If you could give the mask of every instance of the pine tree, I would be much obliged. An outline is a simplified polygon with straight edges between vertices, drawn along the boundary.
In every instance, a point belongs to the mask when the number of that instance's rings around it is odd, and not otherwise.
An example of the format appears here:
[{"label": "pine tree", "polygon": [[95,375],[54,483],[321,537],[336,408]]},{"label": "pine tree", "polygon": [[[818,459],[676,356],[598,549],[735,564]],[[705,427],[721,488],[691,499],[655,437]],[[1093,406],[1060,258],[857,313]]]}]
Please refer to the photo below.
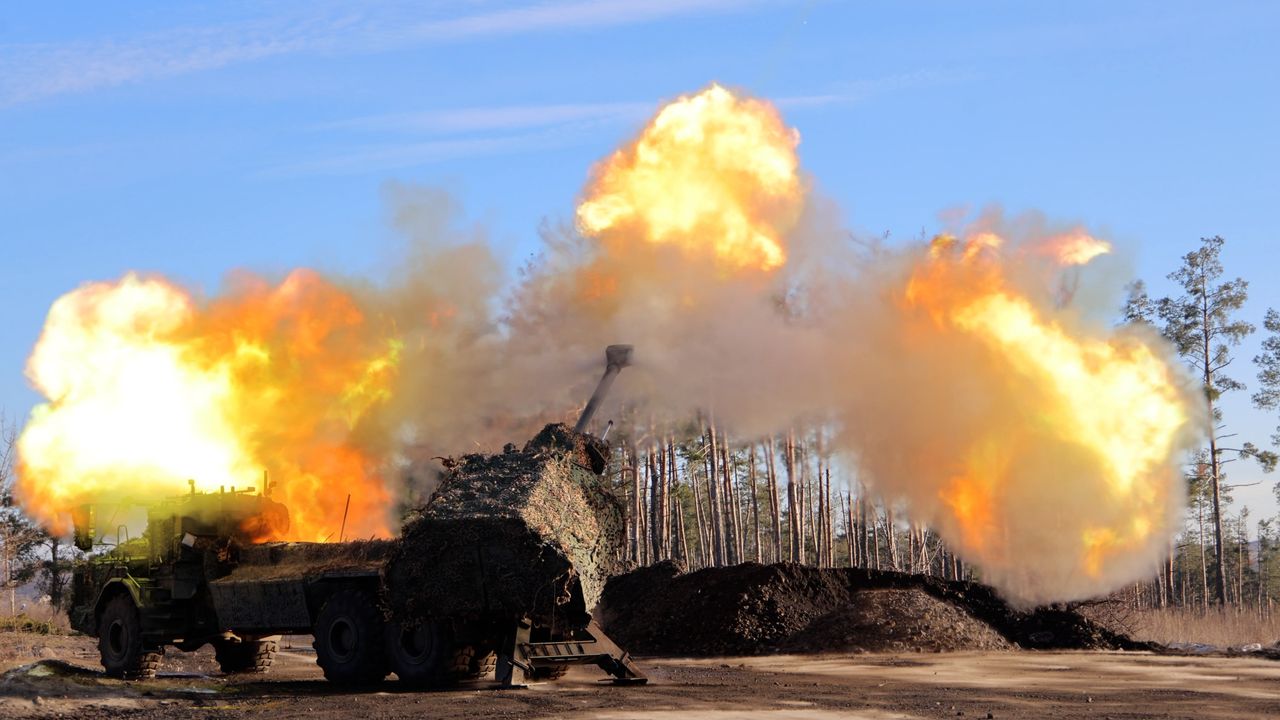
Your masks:
[{"label": "pine tree", "polygon": [[[1263,352],[1253,359],[1258,367],[1259,390],[1252,396],[1254,404],[1261,409],[1274,411],[1280,408],[1280,312],[1272,308],[1267,311],[1264,322],[1264,328],[1269,333],[1262,343]],[[1278,425],[1275,433],[1271,439],[1273,445],[1280,446],[1280,425]],[[1280,484],[1276,490],[1280,494]]]},{"label": "pine tree", "polygon": [[1276,455],[1246,443],[1240,448],[1221,448],[1219,433],[1222,417],[1219,402],[1224,393],[1244,389],[1244,385],[1226,374],[1225,369],[1233,362],[1232,349],[1256,329],[1253,325],[1236,317],[1247,298],[1248,283],[1240,277],[1224,281],[1221,254],[1225,241],[1217,236],[1201,239],[1201,247],[1183,256],[1182,266],[1167,277],[1181,290],[1179,295],[1151,301],[1140,283],[1132,285],[1125,311],[1127,320],[1152,322],[1158,316],[1163,335],[1174,344],[1182,358],[1192,367],[1201,383],[1211,418],[1208,436],[1207,478],[1212,499],[1211,517],[1215,547],[1215,599],[1220,604],[1225,603],[1227,579],[1225,575],[1221,494],[1225,451],[1256,459],[1267,472],[1275,468]]},{"label": "pine tree", "polygon": [[16,590],[18,585],[32,578],[40,566],[39,547],[47,536],[16,505],[14,494],[16,447],[16,429],[0,414],[0,585],[4,590],[10,615],[17,613]]}]

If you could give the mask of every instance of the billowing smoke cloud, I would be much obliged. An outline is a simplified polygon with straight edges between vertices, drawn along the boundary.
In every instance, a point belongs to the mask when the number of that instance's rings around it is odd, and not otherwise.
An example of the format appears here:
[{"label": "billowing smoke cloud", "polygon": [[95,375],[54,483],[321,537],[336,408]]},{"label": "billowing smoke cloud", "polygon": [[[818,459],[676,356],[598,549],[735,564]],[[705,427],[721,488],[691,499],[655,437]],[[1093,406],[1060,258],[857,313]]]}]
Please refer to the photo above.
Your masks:
[{"label": "billowing smoke cloud", "polygon": [[[645,423],[682,423],[702,412],[743,439],[819,425],[829,430],[844,467],[872,490],[931,527],[1011,598],[1028,604],[1096,595],[1153,571],[1174,530],[1183,502],[1177,464],[1203,424],[1202,409],[1160,340],[1138,328],[1113,329],[1099,313],[1118,298],[1115,273],[1095,273],[1096,259],[1111,248],[1079,227],[1053,225],[1034,215],[1005,220],[994,210],[935,238],[894,247],[855,238],[841,227],[834,207],[814,194],[796,159],[797,136],[769,104],[714,87],[664,106],[636,139],[592,169],[572,225],[544,227],[542,252],[510,287],[482,231],[458,231],[456,210],[440,192],[404,186],[388,190],[394,223],[409,239],[407,256],[388,282],[334,282],[359,309],[364,328],[391,344],[369,344],[373,364],[395,348],[387,389],[344,427],[328,422],[325,430],[376,462],[388,492],[425,492],[434,455],[497,449],[549,420],[571,420],[593,385],[605,344],[634,343],[637,363],[623,378],[601,417],[620,417],[620,405]],[[357,387],[370,370],[359,364],[333,378],[336,388]],[[312,411],[341,417],[343,391]],[[275,362],[285,363],[298,352],[290,343],[273,343]],[[271,465],[270,453],[254,451],[248,461]],[[59,413],[56,397],[42,414]]]}]

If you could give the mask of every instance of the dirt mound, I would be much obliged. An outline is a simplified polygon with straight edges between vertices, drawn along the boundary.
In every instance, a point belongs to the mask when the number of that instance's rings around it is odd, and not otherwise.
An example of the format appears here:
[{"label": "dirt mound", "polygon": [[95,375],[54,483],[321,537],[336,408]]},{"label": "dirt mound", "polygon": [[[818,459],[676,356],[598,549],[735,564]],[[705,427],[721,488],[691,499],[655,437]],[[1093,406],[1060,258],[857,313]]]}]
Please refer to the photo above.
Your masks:
[{"label": "dirt mound", "polygon": [[614,578],[606,588],[598,610],[603,626],[617,642],[637,654],[680,655],[748,655],[785,652],[982,650],[1014,647],[1049,649],[1147,649],[1145,645],[1108,630],[1065,608],[1042,608],[1026,612],[1012,608],[986,586],[892,572],[857,569],[820,569],[787,563],[764,566],[755,563],[683,573],[673,563],[663,563]]},{"label": "dirt mound", "polygon": [[992,628],[963,610],[916,589],[880,589],[853,593],[847,606],[818,617],[805,628],[782,642],[779,650],[786,652],[928,651],[933,652],[974,649],[1009,649],[1010,643]]}]

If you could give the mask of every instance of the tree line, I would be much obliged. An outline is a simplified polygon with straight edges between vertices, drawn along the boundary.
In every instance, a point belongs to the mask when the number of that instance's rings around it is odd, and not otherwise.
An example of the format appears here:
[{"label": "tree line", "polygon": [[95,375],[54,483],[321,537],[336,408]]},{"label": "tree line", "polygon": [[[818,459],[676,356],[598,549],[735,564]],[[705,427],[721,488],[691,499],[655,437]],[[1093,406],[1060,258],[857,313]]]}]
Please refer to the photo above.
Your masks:
[{"label": "tree line", "polygon": [[18,506],[14,494],[17,428],[0,414],[0,588],[3,592],[0,602],[0,611],[14,616],[23,609],[17,594],[18,587],[34,581],[37,590],[49,599],[49,604],[56,609],[65,609],[69,596],[67,592],[72,560],[79,553],[61,537],[42,528],[25,515]]},{"label": "tree line", "polygon": [[826,452],[827,440],[822,429],[796,429],[780,436],[756,440],[734,439],[709,419],[699,419],[682,428],[661,432],[629,423],[614,459],[613,475],[626,504],[626,560],[639,566],[670,560],[694,569],[750,562],[793,562],[823,567],[859,567],[931,574],[950,579],[968,579],[973,573],[932,530],[900,516],[856,483],[832,482],[832,457]]}]

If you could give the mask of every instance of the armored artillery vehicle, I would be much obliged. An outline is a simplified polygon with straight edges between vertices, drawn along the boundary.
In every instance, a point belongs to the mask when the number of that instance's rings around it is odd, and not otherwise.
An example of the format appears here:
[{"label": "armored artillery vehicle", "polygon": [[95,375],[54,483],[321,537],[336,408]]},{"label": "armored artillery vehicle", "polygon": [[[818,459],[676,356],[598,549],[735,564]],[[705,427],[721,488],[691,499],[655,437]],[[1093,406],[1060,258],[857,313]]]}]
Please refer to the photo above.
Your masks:
[{"label": "armored artillery vehicle", "polygon": [[[431,687],[490,674],[503,685],[558,678],[572,664],[596,664],[619,682],[645,682],[628,655],[606,637],[589,615],[609,575],[621,570],[622,508],[604,480],[610,449],[584,430],[616,374],[630,362],[630,346],[610,346],[605,374],[575,427],[550,424],[520,450],[510,445],[502,455],[470,455],[445,461],[446,474],[430,500],[409,518],[399,539],[331,543],[255,542],[255,538],[288,530],[288,509],[256,489],[187,494],[150,508],[145,536],[130,541],[120,527],[114,548],[77,569],[73,582],[72,627],[98,638],[102,664],[109,675],[133,679],[153,676],[166,648],[191,651],[211,643],[224,672],[267,672],[282,634],[312,634],[318,663],[329,681],[346,684],[375,684],[394,672],[401,682]],[[76,543],[85,550],[94,548],[97,508],[85,507],[76,519]]]}]

